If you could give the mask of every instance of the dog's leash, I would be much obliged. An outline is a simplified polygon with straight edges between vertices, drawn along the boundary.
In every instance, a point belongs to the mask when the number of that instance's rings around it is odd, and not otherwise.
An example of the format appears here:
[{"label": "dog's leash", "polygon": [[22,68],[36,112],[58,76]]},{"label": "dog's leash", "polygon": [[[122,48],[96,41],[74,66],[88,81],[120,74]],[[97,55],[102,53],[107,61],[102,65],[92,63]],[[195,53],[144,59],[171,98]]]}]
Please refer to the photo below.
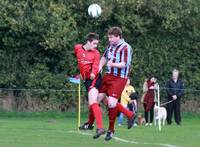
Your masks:
[{"label": "dog's leash", "polygon": [[174,101],[175,100],[170,100],[170,101],[163,103],[159,106],[161,106],[165,105]]}]

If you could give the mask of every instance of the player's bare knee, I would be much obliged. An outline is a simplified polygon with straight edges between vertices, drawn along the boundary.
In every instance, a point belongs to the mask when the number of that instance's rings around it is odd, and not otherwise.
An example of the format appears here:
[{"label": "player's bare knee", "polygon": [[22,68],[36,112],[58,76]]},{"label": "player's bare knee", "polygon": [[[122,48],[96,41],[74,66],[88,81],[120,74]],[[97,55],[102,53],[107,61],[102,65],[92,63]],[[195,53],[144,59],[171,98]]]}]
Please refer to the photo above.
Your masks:
[{"label": "player's bare knee", "polygon": [[108,99],[108,107],[111,108],[115,108],[117,105],[118,100],[116,98],[110,97]]},{"label": "player's bare knee", "polygon": [[98,97],[89,97],[88,100],[89,105],[91,105],[95,103],[98,103],[97,98]]},{"label": "player's bare knee", "polygon": [[96,103],[97,104],[99,103],[95,102],[91,102],[90,101],[89,106],[91,106]]},{"label": "player's bare knee", "polygon": [[94,103],[98,103],[97,99],[98,93],[98,91],[94,88],[93,88],[89,91],[88,95],[88,99],[89,105],[92,105]]},{"label": "player's bare knee", "polygon": [[116,107],[116,103],[114,102],[110,102],[109,104],[108,102],[108,107],[111,108],[115,108]]}]

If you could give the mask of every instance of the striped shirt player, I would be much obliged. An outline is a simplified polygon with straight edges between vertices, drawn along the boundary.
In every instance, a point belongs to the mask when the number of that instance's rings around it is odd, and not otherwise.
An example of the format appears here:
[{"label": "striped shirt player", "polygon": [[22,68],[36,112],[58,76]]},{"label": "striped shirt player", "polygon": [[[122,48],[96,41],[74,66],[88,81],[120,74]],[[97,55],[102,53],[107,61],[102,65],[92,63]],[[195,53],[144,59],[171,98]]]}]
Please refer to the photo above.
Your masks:
[{"label": "striped shirt player", "polygon": [[102,83],[100,88],[99,93],[98,99],[106,98],[104,97],[107,96],[109,124],[109,127],[105,138],[106,142],[113,138],[112,137],[115,131],[114,128],[115,121],[117,116],[118,112],[121,112],[125,114],[128,118],[128,129],[129,129],[133,126],[134,114],[134,113],[128,110],[121,105],[118,101],[125,86],[130,72],[130,69],[132,57],[132,50],[131,46],[127,43],[126,43],[122,37],[122,32],[121,28],[117,27],[113,27],[108,30],[107,36],[108,35],[109,44],[106,49],[103,56],[102,57],[100,62],[99,69],[101,70],[104,65],[107,65],[106,74],[104,75]]},{"label": "striped shirt player", "polygon": [[132,51],[133,53],[131,46],[122,39],[119,44],[115,46],[111,45],[109,45],[106,49],[105,54],[104,52],[104,57],[105,57],[107,61],[112,61],[114,63],[126,62],[126,66],[122,68],[112,67],[107,67],[107,69],[106,73],[114,75],[114,76],[118,76],[122,78],[127,78],[129,74],[130,68],[132,57]]},{"label": "striped shirt player", "polygon": [[[122,39],[121,39],[119,43],[116,45],[109,45],[106,49],[103,55],[108,63],[108,61],[109,61],[113,63],[117,63],[124,62],[126,66],[121,68],[108,66],[106,68],[106,74],[103,79],[102,85],[100,89],[100,93],[102,92],[106,92],[107,95],[110,96],[114,97],[118,99],[121,97],[121,94],[126,84],[126,82],[130,72],[130,69],[132,57],[132,51],[133,53],[131,46]],[[114,82],[114,85],[108,89],[106,85],[109,85],[105,83],[111,83]],[[113,79],[115,80],[112,80]]]}]

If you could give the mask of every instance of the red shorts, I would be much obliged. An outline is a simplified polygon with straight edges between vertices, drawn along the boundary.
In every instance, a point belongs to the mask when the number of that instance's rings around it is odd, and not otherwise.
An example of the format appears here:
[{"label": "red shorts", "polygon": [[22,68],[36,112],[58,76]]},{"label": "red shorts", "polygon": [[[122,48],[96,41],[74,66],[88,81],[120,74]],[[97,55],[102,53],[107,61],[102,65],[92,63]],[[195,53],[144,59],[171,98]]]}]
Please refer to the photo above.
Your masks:
[{"label": "red shorts", "polygon": [[110,74],[106,74],[103,78],[103,80],[100,88],[99,93],[106,93],[107,96],[111,96],[118,99],[121,97],[121,94],[126,84],[127,80],[127,79],[116,76]]}]

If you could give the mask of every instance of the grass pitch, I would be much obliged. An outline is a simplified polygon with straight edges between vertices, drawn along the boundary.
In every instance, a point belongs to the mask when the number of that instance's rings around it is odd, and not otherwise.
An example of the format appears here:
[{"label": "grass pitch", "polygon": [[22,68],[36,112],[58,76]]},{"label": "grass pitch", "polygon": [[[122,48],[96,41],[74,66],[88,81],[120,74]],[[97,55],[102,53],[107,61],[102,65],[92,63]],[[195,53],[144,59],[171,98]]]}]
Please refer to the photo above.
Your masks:
[{"label": "grass pitch", "polygon": [[[194,114],[184,113],[182,125],[178,126],[173,123],[172,125],[163,127],[161,132],[157,131],[159,130],[153,126],[150,127],[140,126],[128,130],[126,125],[119,127],[116,124],[116,131],[112,140],[108,142],[104,141],[104,137],[95,140],[91,137],[95,132],[95,130],[91,131],[77,131],[77,120],[76,115],[72,114],[68,114],[52,112],[53,113],[47,112],[49,113],[0,113],[0,147],[120,147],[124,146],[129,147],[154,147],[158,146],[169,147],[199,147],[200,137],[200,114]],[[106,115],[104,118],[104,124],[107,129],[108,122]],[[82,122],[86,121],[86,115],[82,115]]]}]

